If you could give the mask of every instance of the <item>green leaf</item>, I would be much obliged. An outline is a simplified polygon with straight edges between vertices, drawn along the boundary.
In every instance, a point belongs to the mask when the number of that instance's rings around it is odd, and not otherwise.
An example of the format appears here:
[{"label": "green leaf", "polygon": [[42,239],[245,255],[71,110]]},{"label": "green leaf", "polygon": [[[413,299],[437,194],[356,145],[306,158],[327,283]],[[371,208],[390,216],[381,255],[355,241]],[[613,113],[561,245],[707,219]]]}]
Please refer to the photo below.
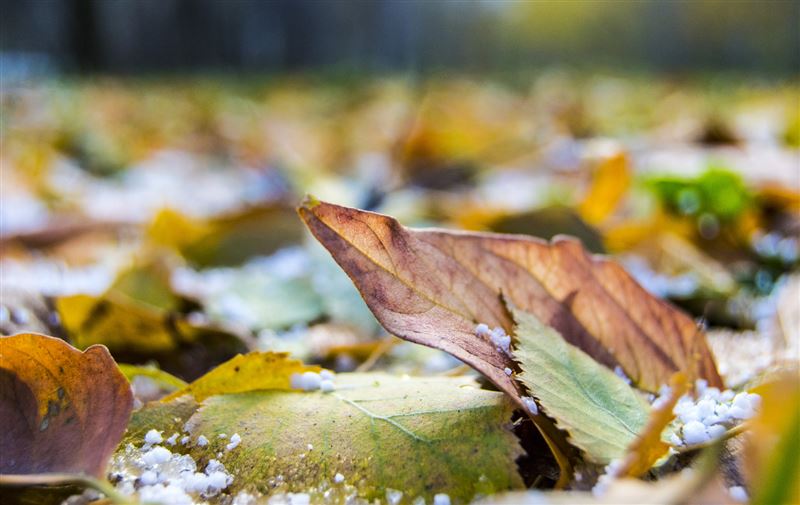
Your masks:
[{"label": "green leaf", "polygon": [[[203,434],[211,442],[205,447],[178,447],[171,449],[188,451],[198,462],[217,457],[235,478],[228,492],[254,490],[267,494],[272,491],[269,481],[284,480],[285,486],[280,491],[322,493],[338,472],[344,476],[346,485],[354,485],[359,497],[369,500],[385,499],[387,489],[401,490],[409,500],[422,495],[429,501],[435,493],[447,493],[456,501],[468,501],[476,495],[525,487],[514,462],[523,453],[516,438],[509,428],[513,405],[501,393],[483,390],[471,379],[446,377],[428,378],[402,378],[381,374],[338,374],[336,391],[329,393],[313,392],[259,391],[211,396],[198,406],[188,396],[169,403],[152,403],[134,414],[126,441],[141,444],[142,437],[150,428],[163,429],[166,435],[186,428],[194,439]],[[220,433],[241,435],[241,445],[229,451],[224,449],[228,440],[219,438]]]},{"label": "green leaf", "polygon": [[649,408],[643,398],[619,376],[594,360],[580,349],[571,345],[554,329],[541,323],[534,315],[515,309],[517,347],[513,352],[523,372],[517,376],[537,400],[545,412],[570,434],[570,441],[585,453],[588,459],[598,463],[605,464],[624,455],[626,449],[636,438],[647,422]]}]

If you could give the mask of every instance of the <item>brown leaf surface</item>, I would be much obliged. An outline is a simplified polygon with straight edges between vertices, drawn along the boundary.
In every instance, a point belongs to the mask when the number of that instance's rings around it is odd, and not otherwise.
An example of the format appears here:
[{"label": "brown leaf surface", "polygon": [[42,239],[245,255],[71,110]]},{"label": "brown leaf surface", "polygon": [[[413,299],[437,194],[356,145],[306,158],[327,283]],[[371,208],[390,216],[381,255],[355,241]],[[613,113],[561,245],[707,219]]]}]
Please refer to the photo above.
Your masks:
[{"label": "brown leaf surface", "polygon": [[496,385],[520,401],[516,384],[503,370],[514,365],[509,357],[498,351],[491,341],[474,335],[477,322],[501,327],[510,333],[514,325],[502,298],[557,329],[567,340],[610,368],[619,365],[638,387],[654,392],[677,371],[684,371],[690,380],[703,377],[713,386],[722,386],[710,351],[692,319],[669,304],[650,295],[618,265],[600,257],[588,255],[577,240],[558,237],[550,243],[528,237],[435,230],[411,230],[390,217],[308,199],[298,210],[309,228],[352,279],[376,317],[389,331],[407,340],[445,350],[488,376]]},{"label": "brown leaf surface", "polygon": [[82,353],[60,339],[37,334],[21,334],[0,338],[0,424],[3,428],[0,437],[0,474],[24,474],[62,472],[102,475],[109,457],[121,439],[127,425],[133,404],[131,387],[104,346],[92,346]]}]

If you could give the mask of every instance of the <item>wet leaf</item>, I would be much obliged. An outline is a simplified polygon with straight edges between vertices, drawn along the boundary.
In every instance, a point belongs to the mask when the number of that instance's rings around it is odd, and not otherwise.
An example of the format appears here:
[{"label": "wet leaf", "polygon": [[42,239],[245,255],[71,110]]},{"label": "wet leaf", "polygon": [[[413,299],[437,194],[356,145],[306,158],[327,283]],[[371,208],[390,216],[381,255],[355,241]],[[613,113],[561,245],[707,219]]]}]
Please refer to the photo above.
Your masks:
[{"label": "wet leaf", "polygon": [[[423,496],[430,500],[435,493],[448,493],[454,500],[467,501],[476,494],[523,488],[514,460],[522,454],[517,439],[509,429],[513,406],[502,394],[479,389],[473,380],[461,378],[402,378],[381,374],[337,374],[335,392],[254,391],[210,396],[189,418],[187,414],[194,402],[183,397],[168,403],[152,403],[134,415],[130,432],[140,437],[150,428],[164,429],[166,433],[180,431],[184,420],[193,437],[205,435],[211,443],[205,447],[192,446],[191,453],[198,461],[214,456],[221,451],[220,460],[235,477],[230,492],[253,488],[269,493],[269,480],[281,475],[290,492],[322,491],[322,483],[332,483],[335,475],[341,472],[346,483],[355,486],[360,497],[367,499],[384,498],[387,488],[402,490],[408,498]],[[223,449],[228,441],[217,436],[222,433],[241,435],[241,445],[231,450]]]},{"label": "wet leaf", "polygon": [[188,394],[192,395],[197,401],[202,401],[212,395],[236,393],[259,390],[291,390],[290,379],[294,373],[319,372],[321,367],[304,365],[301,361],[288,358],[288,353],[260,352],[252,352],[245,355],[238,355],[215,368],[185,387],[176,391],[163,399],[165,402]]},{"label": "wet leaf", "polygon": [[0,474],[26,474],[52,472],[84,473],[98,476],[102,475],[109,457],[122,437],[131,412],[133,398],[128,382],[104,347],[92,346],[84,352],[79,351],[60,339],[36,334],[21,334],[0,339],[0,424],[3,428],[0,444]]},{"label": "wet leaf", "polygon": [[624,455],[627,447],[631,444],[646,425],[649,407],[639,394],[623,379],[607,368],[601,365],[580,349],[571,345],[554,329],[545,325],[533,315],[520,311],[515,311],[517,345],[513,353],[522,370],[517,376],[547,414],[556,420],[557,425],[568,432],[572,443],[583,451],[590,460],[601,464],[605,464]]},{"label": "wet leaf", "polygon": [[445,350],[488,376],[496,385],[518,399],[516,387],[504,370],[512,362],[487,339],[475,337],[475,324],[484,323],[511,331],[512,323],[500,293],[514,306],[532,313],[599,362],[611,367],[619,365],[638,387],[654,392],[677,371],[684,371],[690,379],[704,377],[714,386],[722,385],[702,333],[688,316],[666,303],[651,296],[614,262],[588,255],[577,241],[561,238],[548,243],[526,237],[473,233],[408,229],[386,216],[308,199],[298,210],[309,228],[347,272],[380,322],[391,332],[407,340]]}]

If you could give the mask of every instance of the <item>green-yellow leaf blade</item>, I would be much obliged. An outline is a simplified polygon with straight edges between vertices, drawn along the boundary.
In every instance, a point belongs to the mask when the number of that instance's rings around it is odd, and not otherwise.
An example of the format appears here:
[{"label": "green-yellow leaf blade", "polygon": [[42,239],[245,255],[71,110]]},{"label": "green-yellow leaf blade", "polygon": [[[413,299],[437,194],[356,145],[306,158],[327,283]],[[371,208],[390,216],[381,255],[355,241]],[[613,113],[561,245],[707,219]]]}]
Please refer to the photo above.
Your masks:
[{"label": "green-yellow leaf blade", "polygon": [[569,433],[571,442],[583,451],[589,459],[598,463],[606,463],[625,454],[625,450],[636,438],[647,422],[649,409],[646,403],[634,389],[608,368],[598,363],[580,349],[571,345],[554,329],[541,323],[534,315],[519,310],[515,311],[517,344],[514,355],[522,370],[518,377],[536,399],[545,412],[555,419],[558,425]]}]

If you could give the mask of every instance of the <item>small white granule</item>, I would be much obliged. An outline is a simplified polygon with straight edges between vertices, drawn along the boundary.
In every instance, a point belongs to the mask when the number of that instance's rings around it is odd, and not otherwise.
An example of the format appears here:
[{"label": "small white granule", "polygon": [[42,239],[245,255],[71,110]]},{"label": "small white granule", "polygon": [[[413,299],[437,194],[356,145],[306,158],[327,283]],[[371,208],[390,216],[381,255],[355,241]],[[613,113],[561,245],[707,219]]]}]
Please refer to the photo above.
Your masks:
[{"label": "small white granule", "polygon": [[692,445],[703,443],[708,441],[710,438],[703,423],[698,421],[691,421],[684,425],[682,429],[683,439],[687,444]]},{"label": "small white granule", "polygon": [[491,332],[490,336],[491,340],[498,349],[508,355],[510,352],[511,337],[505,333],[505,331],[500,327],[495,327]]},{"label": "small white granule", "polygon": [[143,502],[160,503],[166,505],[190,505],[194,503],[191,497],[184,492],[179,486],[172,484],[166,486],[162,484],[157,484],[152,486],[145,486],[139,489],[139,500]]},{"label": "small white granule", "polygon": [[390,488],[386,488],[386,501],[388,505],[398,505],[401,501],[404,493],[398,490]]},{"label": "small white granule", "polygon": [[306,391],[311,391],[320,389],[321,381],[320,375],[311,371],[300,374],[294,373],[290,378],[290,384],[293,389],[300,389]]},{"label": "small white granule", "polygon": [[490,334],[490,329],[488,325],[483,323],[477,324],[474,331],[477,336],[484,337],[488,337]]},{"label": "small white granule", "polygon": [[158,483],[159,481],[158,475],[155,471],[149,470],[145,470],[142,474],[139,479],[142,485],[146,486],[150,486]]},{"label": "small white granule", "polygon": [[142,459],[146,464],[150,466],[167,462],[170,458],[172,453],[167,449],[161,446],[156,446],[142,455]]},{"label": "small white granule", "polygon": [[450,505],[451,501],[449,495],[444,493],[441,493],[434,495],[433,501],[433,505]]},{"label": "small white granule", "polygon": [[154,429],[150,429],[146,434],[144,438],[146,444],[154,445],[162,442],[163,440],[161,432]]},{"label": "small white granule", "polygon": [[187,472],[182,475],[182,483],[185,490],[189,492],[200,493],[206,493],[208,490],[208,477],[206,474],[198,472]]},{"label": "small white granule", "polygon": [[340,483],[344,482],[345,478],[341,473],[336,473],[333,479],[335,483],[339,484]]},{"label": "small white granule", "polygon": [[213,492],[218,491],[224,489],[228,486],[230,475],[220,471],[216,471],[208,476],[207,483],[209,490]]},{"label": "small white granule", "polygon": [[319,374],[321,379],[324,380],[328,380],[333,381],[335,376],[335,374],[331,371],[326,369],[322,369]]},{"label": "small white granule", "polygon": [[513,372],[511,368],[507,367],[504,368],[504,372],[507,376],[511,376]]},{"label": "small white granule", "polygon": [[322,380],[320,383],[320,389],[321,391],[326,393],[334,391],[335,387],[333,381],[329,380],[325,379],[327,380]]},{"label": "small white granule", "polygon": [[631,384],[631,380],[625,373],[621,366],[617,365],[614,369],[614,373],[619,377],[623,379],[627,384]]},{"label": "small white granule", "polygon": [[538,407],[533,398],[529,397],[521,397],[522,401],[529,412],[535,415],[538,415]]},{"label": "small white granule", "polygon": [[289,493],[288,497],[290,501],[290,505],[310,505],[310,495],[306,493]]},{"label": "small white granule", "polygon": [[206,466],[205,471],[206,474],[209,475],[217,471],[224,471],[224,465],[219,461],[215,459],[211,459]]},{"label": "small white granule", "polygon": [[307,449],[310,451],[314,449],[313,445],[309,443],[308,445],[307,443]]},{"label": "small white granule", "polygon": [[183,436],[180,441],[181,445],[185,445],[189,444],[190,440],[190,437],[188,436]]},{"label": "small white granule", "polygon": [[223,433],[222,433],[218,435],[218,438],[222,439],[226,439],[227,438],[227,434]]},{"label": "small white granule", "polygon": [[730,495],[733,500],[740,503],[746,503],[748,500],[748,495],[746,491],[743,487],[739,486],[734,486],[727,489]]},{"label": "small white granule", "polygon": [[203,435],[200,435],[197,439],[197,445],[201,447],[205,447],[209,442],[207,438]]},{"label": "small white granule", "polygon": [[230,443],[226,445],[226,450],[229,451],[237,447],[241,441],[241,436],[237,433],[236,433],[232,435],[230,439]]},{"label": "small white granule", "polygon": [[177,433],[175,433],[169,437],[166,441],[166,443],[173,446],[176,445],[177,441],[177,437],[180,435]]}]

